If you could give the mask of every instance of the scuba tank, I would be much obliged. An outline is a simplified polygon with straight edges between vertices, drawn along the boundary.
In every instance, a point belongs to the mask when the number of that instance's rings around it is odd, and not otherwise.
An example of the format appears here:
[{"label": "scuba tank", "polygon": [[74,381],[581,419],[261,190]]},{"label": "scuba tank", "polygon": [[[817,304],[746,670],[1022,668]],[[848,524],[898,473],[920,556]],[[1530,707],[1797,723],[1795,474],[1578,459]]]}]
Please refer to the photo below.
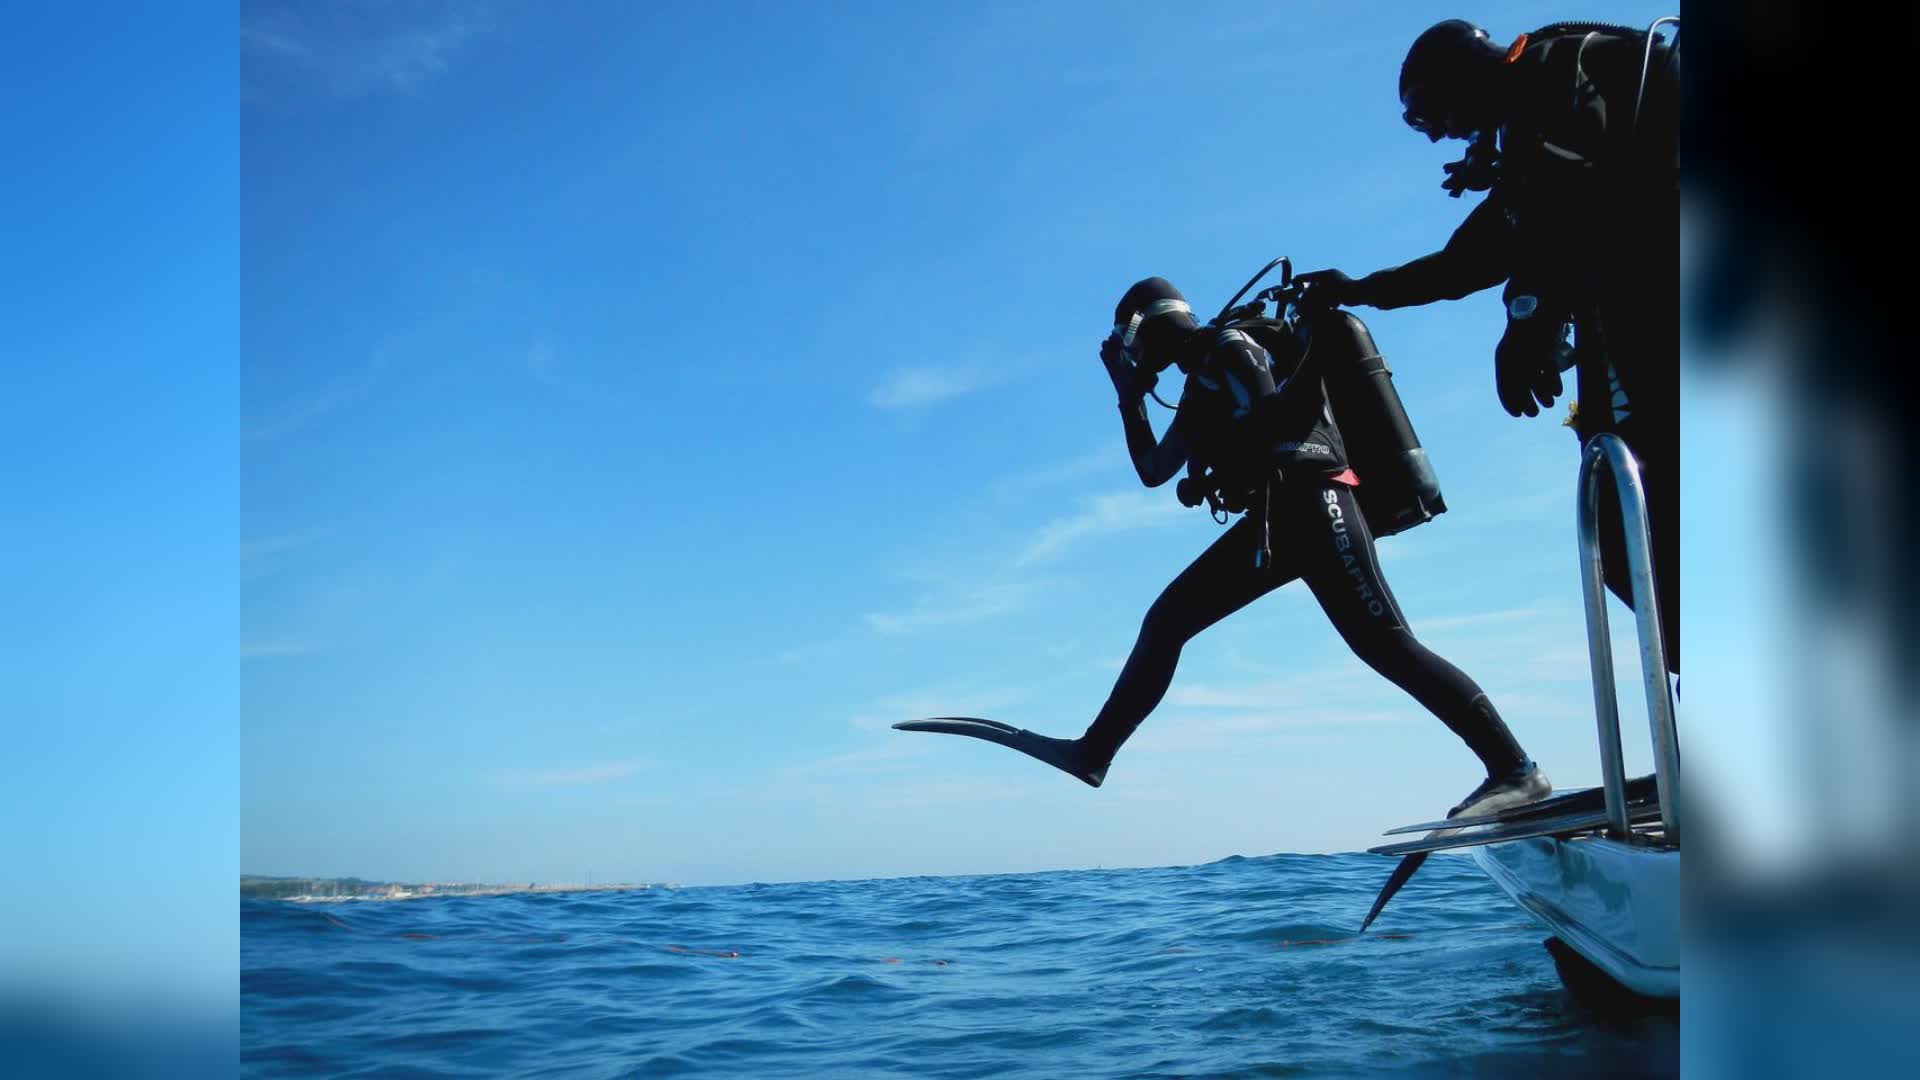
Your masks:
[{"label": "scuba tank", "polygon": [[[1270,354],[1277,372],[1293,367],[1297,376],[1317,374],[1323,380],[1328,404],[1350,467],[1360,482],[1354,494],[1375,538],[1394,535],[1432,519],[1446,509],[1437,476],[1393,384],[1391,371],[1361,319],[1346,310],[1326,308],[1305,300],[1305,286],[1293,283],[1291,261],[1283,256],[1267,264],[1215,316],[1189,339],[1188,349],[1201,354],[1227,329],[1240,330]],[[1191,471],[1175,490],[1182,503],[1195,507],[1204,497],[1217,517],[1251,508]],[[1275,266],[1282,267],[1282,284],[1264,290],[1244,306],[1238,301]],[[1278,318],[1266,318],[1265,302],[1277,303]]]},{"label": "scuba tank", "polygon": [[1349,311],[1334,309],[1315,312],[1305,321],[1309,350],[1326,386],[1329,402],[1344,442],[1351,467],[1361,481],[1354,493],[1375,537],[1391,536],[1423,523],[1446,510],[1437,475],[1414,430],[1392,380],[1392,373],[1363,322]]}]

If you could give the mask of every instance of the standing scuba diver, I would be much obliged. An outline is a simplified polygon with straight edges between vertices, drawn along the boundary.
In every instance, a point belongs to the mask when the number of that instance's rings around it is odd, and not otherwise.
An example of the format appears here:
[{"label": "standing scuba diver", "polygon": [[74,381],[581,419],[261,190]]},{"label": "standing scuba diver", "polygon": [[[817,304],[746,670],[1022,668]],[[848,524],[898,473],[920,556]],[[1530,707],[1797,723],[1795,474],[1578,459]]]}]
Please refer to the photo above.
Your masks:
[{"label": "standing scuba diver", "polygon": [[[1429,518],[1438,504],[1437,482],[1430,483],[1431,500],[1410,519],[1363,508],[1359,485],[1369,481],[1385,492],[1391,481],[1356,477],[1335,415],[1351,415],[1327,393],[1333,364],[1364,371],[1386,384],[1386,369],[1362,323],[1347,311],[1315,310],[1295,322],[1262,320],[1259,340],[1224,318],[1201,329],[1181,293],[1162,278],[1147,278],[1128,289],[1116,308],[1114,330],[1099,352],[1117,394],[1129,455],[1143,485],[1157,488],[1187,469],[1177,490],[1183,503],[1245,514],[1171,582],[1147,611],[1129,658],[1103,707],[1079,739],[1051,738],[985,719],[943,718],[897,723],[894,728],[972,736],[1020,750],[1098,788],[1118,750],[1166,694],[1184,645],[1203,630],[1276,588],[1302,579],[1354,654],[1437,716],[1479,757],[1487,776],[1453,811],[1489,812],[1546,797],[1552,786],[1519,744],[1487,696],[1472,679],[1416,640],[1383,577],[1374,549],[1374,527],[1393,531]],[[1187,376],[1176,413],[1163,438],[1155,438],[1143,402],[1161,371],[1177,363]],[[1408,443],[1413,439],[1395,399],[1393,410]],[[1426,467],[1417,447],[1393,449]]]},{"label": "standing scuba diver", "polygon": [[[1500,47],[1483,30],[1462,20],[1446,20],[1420,34],[1405,57],[1398,85],[1406,123],[1436,142],[1443,137],[1470,141],[1464,158],[1447,166],[1443,187],[1456,198],[1465,190],[1490,192],[1436,253],[1355,279],[1335,269],[1301,275],[1328,303],[1389,309],[1457,299],[1506,282],[1507,329],[1494,352],[1497,394],[1511,416],[1534,416],[1563,391],[1560,372],[1577,363],[1577,403],[1570,422],[1583,443],[1596,433],[1612,431],[1626,442],[1640,464],[1648,504],[1659,612],[1671,670],[1679,672],[1678,451],[1678,50],[1630,28],[1591,23],[1557,23]],[[1601,547],[1609,588],[1631,606],[1618,507],[1602,499]]]}]

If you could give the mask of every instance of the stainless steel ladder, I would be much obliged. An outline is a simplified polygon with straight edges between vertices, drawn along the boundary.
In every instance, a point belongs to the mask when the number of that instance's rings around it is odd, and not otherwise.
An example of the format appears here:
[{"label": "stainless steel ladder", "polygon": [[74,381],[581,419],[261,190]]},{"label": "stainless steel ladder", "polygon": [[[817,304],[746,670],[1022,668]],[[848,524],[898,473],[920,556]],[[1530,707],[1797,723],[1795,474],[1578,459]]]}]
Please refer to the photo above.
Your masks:
[{"label": "stainless steel ladder", "polygon": [[[1602,477],[1611,475],[1620,508],[1652,741],[1660,813],[1666,844],[1680,845],[1680,760],[1672,693],[1667,674],[1666,646],[1659,617],[1645,497],[1638,464],[1623,440],[1610,432],[1592,436],[1583,449],[1576,500],[1579,548],[1608,834],[1623,841],[1633,836],[1628,816],[1618,708],[1598,525]],[[1663,523],[1665,528],[1678,528],[1678,521]]]}]

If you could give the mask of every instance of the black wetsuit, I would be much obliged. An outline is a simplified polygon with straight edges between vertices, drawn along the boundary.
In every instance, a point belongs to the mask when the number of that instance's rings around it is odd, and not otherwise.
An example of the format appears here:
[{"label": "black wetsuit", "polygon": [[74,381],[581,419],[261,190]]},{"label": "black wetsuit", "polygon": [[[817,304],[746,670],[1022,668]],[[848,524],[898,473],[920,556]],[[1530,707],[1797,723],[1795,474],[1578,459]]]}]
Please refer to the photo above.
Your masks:
[{"label": "black wetsuit", "polygon": [[[1228,500],[1247,504],[1250,509],[1168,586],[1150,608],[1120,678],[1081,742],[1090,761],[1106,763],[1166,694],[1184,645],[1203,630],[1271,590],[1304,579],[1340,635],[1359,658],[1414,697],[1465,741],[1493,776],[1505,774],[1527,759],[1484,692],[1468,676],[1415,640],[1380,570],[1370,531],[1356,500],[1343,447],[1312,360],[1276,387],[1267,354],[1246,338],[1229,334],[1189,376],[1167,438],[1155,441],[1142,404],[1121,405],[1130,454],[1144,484],[1162,485],[1192,458],[1226,478]],[[1271,559],[1263,568],[1255,564],[1263,513],[1270,533]]]},{"label": "black wetsuit", "polygon": [[[1663,48],[1656,51],[1637,123],[1633,118],[1645,38],[1610,34],[1572,34],[1534,43],[1518,58],[1516,107],[1500,132],[1500,164],[1493,188],[1438,252],[1354,281],[1347,302],[1387,309],[1458,299],[1510,279],[1570,316],[1575,326],[1579,438],[1610,430],[1625,440],[1640,463],[1647,501],[1661,620],[1671,669],[1679,671],[1678,188],[1678,68]],[[1602,499],[1601,536],[1608,586],[1631,604],[1617,507],[1610,493]]]}]

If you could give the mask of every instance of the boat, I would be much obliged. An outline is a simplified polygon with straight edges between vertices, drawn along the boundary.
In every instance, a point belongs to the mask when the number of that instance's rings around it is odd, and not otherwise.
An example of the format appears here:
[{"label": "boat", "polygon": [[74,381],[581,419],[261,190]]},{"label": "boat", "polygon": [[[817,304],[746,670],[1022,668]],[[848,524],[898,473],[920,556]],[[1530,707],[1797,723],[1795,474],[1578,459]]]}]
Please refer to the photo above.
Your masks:
[{"label": "boat", "polygon": [[[1423,823],[1389,831],[1389,835],[1434,830],[1421,839],[1387,844],[1369,850],[1379,854],[1415,856],[1432,851],[1465,848],[1482,871],[1518,905],[1554,934],[1547,944],[1564,982],[1577,991],[1621,994],[1645,1002],[1678,1002],[1680,991],[1681,802],[1680,755],[1664,641],[1654,601],[1654,581],[1644,493],[1637,464],[1625,443],[1613,434],[1595,435],[1583,448],[1577,503],[1578,535],[1602,779],[1600,788],[1576,791],[1493,815]],[[1629,780],[1624,774],[1612,648],[1598,538],[1598,508],[1609,478],[1621,506],[1655,769],[1653,776]]]}]

